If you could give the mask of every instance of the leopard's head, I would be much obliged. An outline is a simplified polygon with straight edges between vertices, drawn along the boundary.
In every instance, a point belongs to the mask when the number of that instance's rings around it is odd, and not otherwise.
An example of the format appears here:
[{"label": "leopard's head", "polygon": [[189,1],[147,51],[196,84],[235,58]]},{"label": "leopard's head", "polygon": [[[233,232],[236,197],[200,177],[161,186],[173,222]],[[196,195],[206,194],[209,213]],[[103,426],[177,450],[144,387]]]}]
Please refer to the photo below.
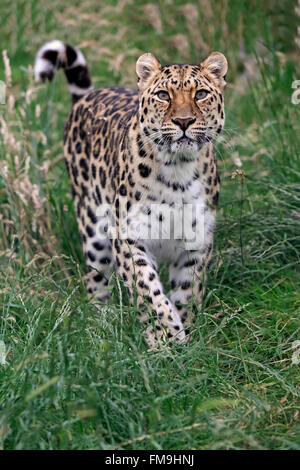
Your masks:
[{"label": "leopard's head", "polygon": [[224,98],[225,76],[227,72],[227,61],[224,55],[218,52],[213,52],[199,65],[172,65],[162,66],[153,54],[149,53],[144,54],[137,60],[136,71],[139,79],[138,84],[140,94],[139,117],[141,129],[145,136],[161,150],[173,153],[196,153],[204,143],[212,140],[220,133],[224,125],[225,118],[224,107]]}]

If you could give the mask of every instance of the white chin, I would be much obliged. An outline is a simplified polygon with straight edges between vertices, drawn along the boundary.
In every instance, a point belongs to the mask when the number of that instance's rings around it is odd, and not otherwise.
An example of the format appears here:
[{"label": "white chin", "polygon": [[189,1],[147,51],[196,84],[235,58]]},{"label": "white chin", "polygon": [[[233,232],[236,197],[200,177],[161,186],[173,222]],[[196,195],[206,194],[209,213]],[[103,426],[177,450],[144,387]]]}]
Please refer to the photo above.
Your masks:
[{"label": "white chin", "polygon": [[188,154],[186,153],[192,154],[198,150],[198,144],[194,141],[186,139],[183,140],[177,141],[176,141],[172,143],[170,148],[172,153],[181,153]]}]

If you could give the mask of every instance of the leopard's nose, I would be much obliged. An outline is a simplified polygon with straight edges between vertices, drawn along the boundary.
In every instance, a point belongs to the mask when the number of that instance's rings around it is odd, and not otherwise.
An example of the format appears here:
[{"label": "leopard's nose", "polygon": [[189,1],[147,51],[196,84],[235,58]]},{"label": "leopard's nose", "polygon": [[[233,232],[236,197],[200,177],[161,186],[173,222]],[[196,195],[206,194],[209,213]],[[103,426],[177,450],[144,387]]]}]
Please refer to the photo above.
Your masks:
[{"label": "leopard's nose", "polygon": [[193,123],[194,123],[196,119],[192,117],[188,117],[184,118],[176,118],[172,119],[172,122],[177,125],[184,131]]}]

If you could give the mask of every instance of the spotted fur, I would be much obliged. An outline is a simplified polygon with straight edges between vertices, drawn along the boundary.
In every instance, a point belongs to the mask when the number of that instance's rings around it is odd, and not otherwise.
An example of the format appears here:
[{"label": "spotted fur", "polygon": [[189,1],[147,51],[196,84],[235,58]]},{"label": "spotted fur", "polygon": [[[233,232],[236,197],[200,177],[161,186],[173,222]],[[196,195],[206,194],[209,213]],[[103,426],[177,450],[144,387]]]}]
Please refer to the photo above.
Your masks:
[{"label": "spotted fur", "polygon": [[[105,300],[109,295],[109,279],[113,266],[129,290],[131,301],[137,303],[140,319],[145,327],[145,337],[149,347],[155,347],[167,338],[180,343],[186,343],[194,312],[200,309],[206,281],[206,270],[212,254],[214,225],[219,193],[219,178],[213,140],[222,130],[225,118],[223,93],[225,85],[224,77],[227,71],[227,62],[222,53],[211,53],[200,65],[172,65],[162,66],[152,54],[144,54],[137,60],[138,90],[113,87],[98,89],[86,93],[73,107],[65,126],[64,139],[65,160],[71,181],[79,229],[82,237],[84,254],[89,270],[87,277],[87,291],[94,299]],[[160,204],[181,209],[185,204],[200,207],[204,222],[204,239],[197,249],[187,249],[184,232],[178,240],[174,235],[175,223],[168,239],[161,237],[149,239],[145,233],[153,228],[162,234],[171,224],[158,209]],[[169,275],[171,290],[169,297],[165,294],[158,273],[158,263],[164,260],[170,262]],[[116,225],[112,231],[104,211],[107,204],[114,208]],[[126,227],[135,228],[139,225],[139,235],[122,237]],[[195,226],[196,220],[190,220]],[[123,211],[127,216],[122,218]]]}]

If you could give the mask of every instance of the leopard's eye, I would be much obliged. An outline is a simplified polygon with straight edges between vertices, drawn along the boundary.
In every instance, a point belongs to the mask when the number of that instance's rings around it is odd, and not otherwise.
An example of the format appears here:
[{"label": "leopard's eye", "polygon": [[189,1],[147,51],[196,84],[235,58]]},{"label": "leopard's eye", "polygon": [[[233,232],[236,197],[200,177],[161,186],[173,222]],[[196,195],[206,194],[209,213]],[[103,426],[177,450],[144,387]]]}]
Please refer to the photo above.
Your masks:
[{"label": "leopard's eye", "polygon": [[198,100],[203,100],[209,93],[209,91],[204,89],[200,89],[202,90],[198,90],[195,95],[195,99]]},{"label": "leopard's eye", "polygon": [[170,96],[168,92],[164,91],[160,91],[156,93],[157,97],[161,100],[166,101],[170,101]]}]

